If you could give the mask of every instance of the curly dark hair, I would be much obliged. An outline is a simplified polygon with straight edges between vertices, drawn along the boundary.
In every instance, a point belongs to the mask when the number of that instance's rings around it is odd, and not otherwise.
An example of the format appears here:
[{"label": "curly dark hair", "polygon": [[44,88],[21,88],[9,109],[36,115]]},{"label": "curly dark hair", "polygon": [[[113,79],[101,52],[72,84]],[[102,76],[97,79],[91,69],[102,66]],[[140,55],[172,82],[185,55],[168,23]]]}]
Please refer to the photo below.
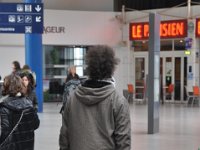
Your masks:
[{"label": "curly dark hair", "polygon": [[15,96],[19,93],[21,93],[21,95],[25,95],[26,93],[26,88],[24,84],[23,83],[22,79],[20,78],[21,77],[15,74],[11,74],[7,76],[4,79],[3,87],[2,91],[2,95],[4,96],[6,95]]},{"label": "curly dark hair", "polygon": [[96,45],[98,46],[94,46],[90,47],[86,55],[86,62],[87,66],[86,70],[88,75],[90,79],[96,80],[100,80],[112,77],[112,76],[114,73],[115,68],[119,61],[119,59],[115,57],[115,54],[112,48],[108,46],[104,45]]}]

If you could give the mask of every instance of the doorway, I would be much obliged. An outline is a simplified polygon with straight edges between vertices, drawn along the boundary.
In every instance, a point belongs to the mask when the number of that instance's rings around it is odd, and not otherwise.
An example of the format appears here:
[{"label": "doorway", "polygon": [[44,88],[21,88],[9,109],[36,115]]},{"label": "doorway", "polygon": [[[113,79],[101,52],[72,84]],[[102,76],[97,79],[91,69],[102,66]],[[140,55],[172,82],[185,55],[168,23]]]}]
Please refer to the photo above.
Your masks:
[{"label": "doorway", "polygon": [[163,97],[165,103],[166,102],[176,102],[181,103],[185,101],[186,97],[185,98],[186,93],[184,92],[186,92],[184,87],[187,85],[187,57],[183,56],[183,57],[178,56],[170,57],[166,56],[168,57],[161,57],[160,69],[160,78],[162,79],[162,83],[161,84],[163,89],[161,90],[167,90],[163,88],[166,87],[167,87],[171,84],[175,85],[174,86],[174,90],[171,97],[168,99],[167,99]]},{"label": "doorway", "polygon": [[[161,97],[159,98],[164,101],[162,102],[169,103],[167,102],[178,103],[184,103],[186,99],[186,92],[184,87],[187,85],[187,57],[183,54],[179,52],[179,53],[174,52],[173,57],[171,53],[172,52],[161,52],[160,55],[160,93]],[[148,57],[147,53],[142,55],[136,55],[134,61],[135,61],[134,65],[135,79],[135,87],[137,91],[135,92],[144,92],[145,84],[146,83],[145,78],[148,73]],[[165,89],[171,84],[175,85],[174,86],[174,90],[171,97],[168,99],[164,98],[162,94],[164,94],[163,90],[167,90]]]}]

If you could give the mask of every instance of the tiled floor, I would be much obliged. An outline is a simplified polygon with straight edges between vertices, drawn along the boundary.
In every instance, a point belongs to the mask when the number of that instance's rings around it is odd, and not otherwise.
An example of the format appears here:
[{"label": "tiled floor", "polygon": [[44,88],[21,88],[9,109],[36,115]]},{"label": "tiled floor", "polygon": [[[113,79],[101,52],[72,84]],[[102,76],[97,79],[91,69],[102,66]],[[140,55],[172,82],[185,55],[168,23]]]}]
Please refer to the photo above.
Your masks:
[{"label": "tiled floor", "polygon": [[[132,133],[132,150],[198,150],[198,147],[200,147],[200,107],[188,107],[183,105],[173,104],[165,104],[160,106],[160,128],[159,133],[153,134],[147,134],[147,105],[133,104],[129,106],[131,111]],[[35,150],[58,150],[58,140],[59,132],[61,124],[61,115],[59,114],[60,104],[56,103],[44,103],[44,112],[39,114],[41,122],[40,129],[36,130],[35,141]]]}]

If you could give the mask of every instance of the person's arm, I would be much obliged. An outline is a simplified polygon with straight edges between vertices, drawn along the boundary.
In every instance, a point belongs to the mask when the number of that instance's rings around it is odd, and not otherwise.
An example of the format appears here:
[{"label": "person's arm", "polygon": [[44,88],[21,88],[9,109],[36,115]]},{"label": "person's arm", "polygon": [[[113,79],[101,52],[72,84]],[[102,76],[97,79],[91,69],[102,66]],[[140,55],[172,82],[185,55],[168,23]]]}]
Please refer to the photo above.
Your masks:
[{"label": "person's arm", "polygon": [[37,96],[35,90],[33,90],[27,97],[27,99],[31,100],[33,105],[34,110],[37,112],[38,110],[38,103]]},{"label": "person's arm", "polygon": [[68,124],[67,117],[69,109],[67,106],[65,106],[64,113],[62,117],[62,125],[60,131],[59,140],[59,144],[60,150],[69,150],[69,146],[68,133]]},{"label": "person's arm", "polygon": [[38,101],[37,96],[34,90],[33,93],[33,106],[37,113],[38,109]]},{"label": "person's arm", "polygon": [[114,137],[116,146],[115,150],[130,150],[131,148],[131,131],[130,118],[129,105],[126,99],[124,97],[123,100],[118,104],[116,104],[115,119],[115,126]]},{"label": "person's arm", "polygon": [[33,122],[35,131],[37,128],[39,128],[40,122],[37,112],[36,113],[34,109],[34,115]]},{"label": "person's arm", "polygon": [[[0,115],[0,145],[2,143],[10,132],[10,128],[9,117],[7,111],[9,111],[5,108],[1,108]],[[1,103],[0,106],[2,107],[4,106],[1,106]]]},{"label": "person's arm", "polygon": [[21,112],[25,115],[23,116],[28,116],[26,117],[30,119],[25,121],[29,121],[30,126],[31,124],[32,129],[36,130],[37,129],[38,129],[40,124],[40,120],[37,113],[33,107],[31,107],[29,108],[22,111],[24,112]]}]

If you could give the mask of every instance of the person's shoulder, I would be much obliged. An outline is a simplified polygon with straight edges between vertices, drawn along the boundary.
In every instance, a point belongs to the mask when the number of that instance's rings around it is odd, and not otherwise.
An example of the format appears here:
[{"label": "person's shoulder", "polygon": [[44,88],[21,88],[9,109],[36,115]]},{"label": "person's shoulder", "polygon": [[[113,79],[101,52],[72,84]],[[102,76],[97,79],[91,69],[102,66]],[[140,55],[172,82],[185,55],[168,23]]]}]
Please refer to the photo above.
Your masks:
[{"label": "person's shoulder", "polygon": [[0,109],[1,111],[4,107],[6,101],[8,97],[9,96],[4,96],[0,98]]},{"label": "person's shoulder", "polygon": [[32,107],[32,102],[30,98],[28,97],[22,96],[24,97],[19,97],[17,101],[19,101],[17,102],[27,107]]},{"label": "person's shoulder", "polygon": [[3,95],[0,99],[0,103],[1,105],[4,101],[5,103],[5,101],[8,97],[8,95],[4,96]]},{"label": "person's shoulder", "polygon": [[112,98],[114,103],[118,105],[123,105],[128,103],[125,97],[121,94],[115,89],[113,93],[113,97]]}]

